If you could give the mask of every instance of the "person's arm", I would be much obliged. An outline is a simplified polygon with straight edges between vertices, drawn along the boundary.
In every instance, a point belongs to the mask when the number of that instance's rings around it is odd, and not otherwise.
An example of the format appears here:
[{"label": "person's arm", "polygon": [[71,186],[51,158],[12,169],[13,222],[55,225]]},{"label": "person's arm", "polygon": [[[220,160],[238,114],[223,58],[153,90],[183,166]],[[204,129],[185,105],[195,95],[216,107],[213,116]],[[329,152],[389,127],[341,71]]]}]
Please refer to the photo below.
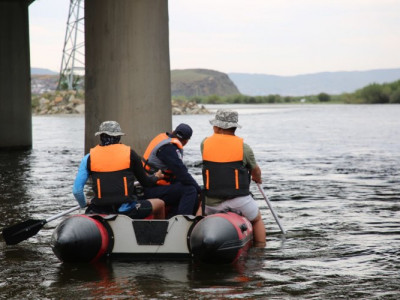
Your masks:
[{"label": "person's arm", "polygon": [[252,170],[251,168],[251,174],[252,180],[256,182],[257,183],[261,184],[262,183],[261,174],[261,170],[257,164]]},{"label": "person's arm", "polygon": [[187,167],[183,163],[182,159],[180,157],[180,153],[176,145],[168,144],[161,147],[157,153],[157,157],[164,162],[166,166],[170,169],[176,178],[176,180],[180,182],[185,185],[194,185],[198,193],[200,193],[201,189],[200,187],[188,171]]},{"label": "person's arm", "polygon": [[261,184],[262,182],[261,170],[257,163],[256,162],[254,154],[252,150],[248,145],[244,143],[243,147],[244,155],[244,161],[245,165],[250,171],[251,177],[254,182]]},{"label": "person's arm", "polygon": [[132,149],[131,152],[131,169],[135,176],[142,186],[146,187],[150,187],[155,185],[158,179],[155,175],[149,176],[148,176],[143,167],[142,161],[139,155]]},{"label": "person's arm", "polygon": [[82,208],[86,207],[87,203],[86,202],[86,198],[84,192],[84,187],[89,177],[89,172],[87,166],[87,162],[89,157],[88,153],[82,160],[79,167],[78,173],[77,173],[73,187],[73,194],[80,206]]}]

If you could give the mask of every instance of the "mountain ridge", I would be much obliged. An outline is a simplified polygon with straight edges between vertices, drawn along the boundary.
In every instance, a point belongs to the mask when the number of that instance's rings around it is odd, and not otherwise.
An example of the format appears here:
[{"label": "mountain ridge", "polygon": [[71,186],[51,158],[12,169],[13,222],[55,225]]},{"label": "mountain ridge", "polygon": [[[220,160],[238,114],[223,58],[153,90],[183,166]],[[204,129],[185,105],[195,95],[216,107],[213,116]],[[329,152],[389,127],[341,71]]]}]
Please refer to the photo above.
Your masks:
[{"label": "mountain ridge", "polygon": [[[351,93],[373,83],[381,84],[395,81],[400,79],[400,68],[392,69],[379,69],[363,71],[349,71],[323,72],[286,76],[250,73],[224,73],[217,71],[205,69],[193,69],[171,70],[171,93],[173,97],[177,97],[181,96],[188,97],[216,95],[221,96],[240,94],[251,96],[279,95],[284,96],[298,96],[317,95],[321,93],[326,93],[332,95],[338,95],[344,93]],[[42,68],[31,68],[32,80],[32,93],[38,93],[53,90],[57,87],[58,73]]]},{"label": "mountain ridge", "polygon": [[31,75],[56,75],[59,73],[54,71],[53,71],[49,69],[43,68],[32,67],[31,70]]},{"label": "mountain ridge", "polygon": [[393,69],[379,69],[363,71],[348,71],[324,72],[286,76],[263,74],[235,73],[227,73],[242,94],[253,96],[258,96],[278,94],[284,96],[296,96],[315,95],[320,93],[335,94],[340,94],[349,92],[353,92],[370,84],[375,83],[379,84],[396,81],[400,79],[400,68]]}]

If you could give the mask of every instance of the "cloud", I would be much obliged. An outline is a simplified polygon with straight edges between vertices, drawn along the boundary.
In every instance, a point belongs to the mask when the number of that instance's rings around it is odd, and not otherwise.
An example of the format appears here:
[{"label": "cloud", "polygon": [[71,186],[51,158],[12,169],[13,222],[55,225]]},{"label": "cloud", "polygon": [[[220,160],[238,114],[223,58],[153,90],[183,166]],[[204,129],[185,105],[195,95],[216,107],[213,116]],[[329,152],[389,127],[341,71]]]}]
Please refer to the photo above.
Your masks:
[{"label": "cloud", "polygon": [[[237,0],[169,0],[170,50],[171,68],[207,68],[225,72],[268,73],[278,75],[291,75],[324,71],[359,70],[400,67],[400,19],[398,15],[400,8],[400,0],[254,0],[249,1]],[[30,5],[32,63],[39,67],[59,68],[67,21],[69,0],[36,0]]]},{"label": "cloud", "polygon": [[393,54],[400,50],[400,19],[397,14],[400,9],[400,2],[392,0],[375,1],[361,0],[317,0],[291,1],[287,0],[265,1],[241,1],[237,0],[227,1],[194,0],[190,1],[177,0],[170,1],[171,57],[171,67],[190,64],[189,54],[185,51],[193,51],[192,64],[198,67],[216,65],[224,72],[253,72],[286,75],[312,72],[361,69],[400,66],[400,56]]}]

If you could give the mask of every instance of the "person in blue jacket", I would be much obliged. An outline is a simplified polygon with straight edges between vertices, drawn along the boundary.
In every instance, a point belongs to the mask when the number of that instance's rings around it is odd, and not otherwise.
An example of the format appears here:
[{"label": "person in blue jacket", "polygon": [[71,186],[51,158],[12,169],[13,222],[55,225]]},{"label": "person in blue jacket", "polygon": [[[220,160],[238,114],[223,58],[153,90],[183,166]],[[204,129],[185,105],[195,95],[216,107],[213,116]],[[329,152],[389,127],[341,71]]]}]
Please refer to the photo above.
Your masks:
[{"label": "person in blue jacket", "polygon": [[136,219],[144,218],[152,213],[155,218],[164,218],[165,207],[163,201],[159,199],[138,199],[136,192],[135,183],[137,179],[142,186],[147,187],[154,185],[162,174],[158,173],[149,177],[144,170],[140,156],[129,146],[120,143],[121,136],[125,135],[121,130],[120,125],[114,121],[106,121],[100,124],[99,131],[94,134],[100,137],[100,144],[91,149],[89,153],[82,159],[73,187],[73,195],[78,202],[81,208],[87,207],[87,203],[84,191],[84,187],[90,176],[94,195],[87,208],[85,213],[114,214],[122,213]]},{"label": "person in blue jacket", "polygon": [[157,182],[157,186],[144,188],[144,194],[146,198],[159,198],[163,200],[166,206],[170,208],[168,215],[170,217],[177,214],[188,215],[194,215],[198,207],[198,196],[201,191],[200,187],[188,171],[187,167],[183,164],[183,148],[191,138],[193,131],[189,125],[183,123],[178,125],[172,133],[165,132],[158,135],[150,142],[144,154],[143,159],[144,166],[149,175],[159,170],[163,172],[163,178]]}]

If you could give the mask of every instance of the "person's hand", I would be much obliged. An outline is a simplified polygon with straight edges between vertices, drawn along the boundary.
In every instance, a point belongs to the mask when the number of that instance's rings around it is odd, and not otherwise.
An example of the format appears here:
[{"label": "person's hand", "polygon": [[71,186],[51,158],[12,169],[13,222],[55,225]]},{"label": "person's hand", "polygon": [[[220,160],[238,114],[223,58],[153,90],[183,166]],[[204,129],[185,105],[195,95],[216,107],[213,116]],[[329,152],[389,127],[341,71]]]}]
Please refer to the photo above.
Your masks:
[{"label": "person's hand", "polygon": [[162,171],[160,170],[158,170],[154,175],[159,179],[165,178],[164,177],[164,175]]},{"label": "person's hand", "polygon": [[252,177],[252,180],[257,183],[259,184],[263,183],[262,182],[261,178]]},{"label": "person's hand", "polygon": [[251,177],[253,181],[259,184],[263,183],[262,182],[261,174],[261,170],[257,164],[256,167],[251,170]]}]

